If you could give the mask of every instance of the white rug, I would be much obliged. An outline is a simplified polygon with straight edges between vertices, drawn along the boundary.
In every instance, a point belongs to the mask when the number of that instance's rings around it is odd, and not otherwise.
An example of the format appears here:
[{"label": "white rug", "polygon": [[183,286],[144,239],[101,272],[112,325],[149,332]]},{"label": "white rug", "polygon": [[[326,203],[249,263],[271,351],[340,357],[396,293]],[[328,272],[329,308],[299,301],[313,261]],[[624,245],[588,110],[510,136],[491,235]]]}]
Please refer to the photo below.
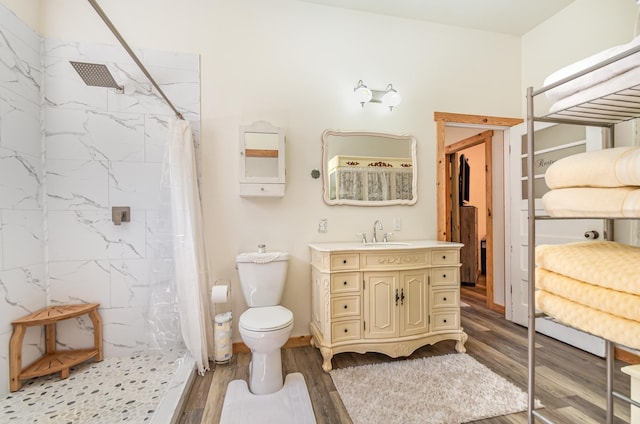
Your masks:
[{"label": "white rug", "polygon": [[441,356],[332,370],[330,374],[346,408],[354,424],[393,423],[408,424],[412,423],[455,424],[527,410],[527,393],[478,362],[467,354],[451,354]]},{"label": "white rug", "polygon": [[291,373],[286,376],[283,388],[276,393],[265,395],[254,395],[249,390],[247,384],[244,380],[233,380],[228,384],[221,415],[220,424],[316,424],[315,416],[304,378],[301,373]]}]

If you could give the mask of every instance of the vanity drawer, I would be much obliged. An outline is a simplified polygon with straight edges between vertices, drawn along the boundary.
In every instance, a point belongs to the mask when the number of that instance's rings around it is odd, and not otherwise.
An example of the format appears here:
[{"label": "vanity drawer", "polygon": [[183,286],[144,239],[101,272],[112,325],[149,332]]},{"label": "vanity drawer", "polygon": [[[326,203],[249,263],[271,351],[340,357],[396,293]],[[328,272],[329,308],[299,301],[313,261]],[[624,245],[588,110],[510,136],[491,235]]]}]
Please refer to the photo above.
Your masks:
[{"label": "vanity drawer", "polygon": [[439,250],[431,252],[432,255],[431,260],[432,265],[456,265],[459,263],[458,250],[450,249],[452,250]]},{"label": "vanity drawer", "polygon": [[444,289],[433,289],[432,291],[431,304],[432,308],[453,307],[458,307],[460,303],[459,298],[459,288],[446,288]]},{"label": "vanity drawer", "polygon": [[360,272],[348,272],[350,273],[332,274],[331,277],[331,294],[337,294],[353,292],[358,292],[360,289]]},{"label": "vanity drawer", "polygon": [[344,296],[333,298],[331,300],[331,311],[332,319],[342,318],[349,317],[359,317],[361,313],[361,305],[360,296],[359,295],[355,296]]},{"label": "vanity drawer", "polygon": [[331,271],[348,270],[359,270],[359,253],[352,253],[350,254],[339,254],[331,256],[330,267]]},{"label": "vanity drawer", "polygon": [[459,321],[460,315],[458,309],[448,310],[434,311],[432,314],[432,321],[431,323],[432,331],[455,330],[459,329],[460,326]]},{"label": "vanity drawer", "polygon": [[360,327],[360,320],[350,320],[334,323],[332,323],[332,342],[338,342],[352,340],[358,340],[361,338]]},{"label": "vanity drawer", "polygon": [[428,266],[429,262],[429,252],[425,250],[418,250],[411,249],[407,250],[401,250],[389,252],[362,253],[361,258],[361,269],[366,270],[377,270],[381,269],[390,270],[396,269],[401,270],[421,268]]},{"label": "vanity drawer", "polygon": [[458,280],[459,267],[441,267],[439,268],[433,268],[431,271],[431,278],[432,286],[445,286],[445,285],[458,287]]}]

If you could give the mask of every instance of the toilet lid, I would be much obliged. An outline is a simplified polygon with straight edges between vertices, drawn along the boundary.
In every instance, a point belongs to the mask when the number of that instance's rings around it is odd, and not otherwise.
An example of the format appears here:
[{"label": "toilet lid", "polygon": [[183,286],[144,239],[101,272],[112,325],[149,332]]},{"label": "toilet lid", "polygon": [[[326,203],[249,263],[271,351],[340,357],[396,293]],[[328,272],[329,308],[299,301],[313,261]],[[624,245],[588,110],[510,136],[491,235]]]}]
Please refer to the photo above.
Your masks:
[{"label": "toilet lid", "polygon": [[279,305],[275,306],[249,308],[241,315],[239,325],[246,330],[255,331],[274,331],[285,327],[293,322],[293,315],[291,311]]}]

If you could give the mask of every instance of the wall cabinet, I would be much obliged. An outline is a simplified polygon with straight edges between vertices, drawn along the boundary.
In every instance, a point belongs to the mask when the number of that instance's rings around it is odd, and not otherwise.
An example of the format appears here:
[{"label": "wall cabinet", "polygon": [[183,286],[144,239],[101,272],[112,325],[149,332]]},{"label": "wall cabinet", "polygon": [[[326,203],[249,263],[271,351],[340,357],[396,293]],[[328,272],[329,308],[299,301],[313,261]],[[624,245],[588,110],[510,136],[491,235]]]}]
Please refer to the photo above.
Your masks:
[{"label": "wall cabinet", "polygon": [[460,325],[460,244],[431,241],[411,243],[412,248],[373,249],[362,247],[336,244],[311,244],[312,294],[311,344],[319,348],[323,357],[323,370],[328,371],[332,370],[331,359],[335,354],[343,352],[380,352],[393,357],[408,356],[419,347],[448,339],[457,340],[456,348],[457,352],[465,352],[464,344],[467,337]]}]

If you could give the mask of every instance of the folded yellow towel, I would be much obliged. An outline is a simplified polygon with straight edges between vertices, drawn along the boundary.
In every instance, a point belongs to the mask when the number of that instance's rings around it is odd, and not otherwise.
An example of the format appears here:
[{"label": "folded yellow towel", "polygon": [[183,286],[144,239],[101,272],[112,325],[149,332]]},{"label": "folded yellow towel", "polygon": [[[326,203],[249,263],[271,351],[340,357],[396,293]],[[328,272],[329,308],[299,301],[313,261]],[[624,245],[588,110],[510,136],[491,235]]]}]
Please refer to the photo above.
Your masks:
[{"label": "folded yellow towel", "polygon": [[545,291],[589,307],[621,317],[640,322],[640,296],[610,289],[587,283],[559,274],[538,267],[535,274],[536,282],[536,287]]},{"label": "folded yellow towel", "polygon": [[640,265],[640,247],[626,245],[621,243],[610,241],[587,241],[558,245],[540,245],[535,248],[535,260],[537,266],[574,279],[603,287],[636,295],[640,295],[640,277],[638,272]]},{"label": "folded yellow towel", "polygon": [[586,152],[564,157],[551,164],[545,174],[545,181],[548,187],[552,189],[575,187],[607,187],[640,186],[640,147],[618,147],[614,148]]},{"label": "folded yellow towel", "polygon": [[569,326],[631,348],[640,349],[640,322],[630,320],[588,307],[539,289],[536,293],[536,307],[543,312],[564,324]]},{"label": "folded yellow towel", "polygon": [[577,187],[575,188],[563,188],[551,190],[543,195],[542,202],[544,208],[551,217],[590,217],[601,218],[640,217],[640,187],[595,188],[591,187]]}]

